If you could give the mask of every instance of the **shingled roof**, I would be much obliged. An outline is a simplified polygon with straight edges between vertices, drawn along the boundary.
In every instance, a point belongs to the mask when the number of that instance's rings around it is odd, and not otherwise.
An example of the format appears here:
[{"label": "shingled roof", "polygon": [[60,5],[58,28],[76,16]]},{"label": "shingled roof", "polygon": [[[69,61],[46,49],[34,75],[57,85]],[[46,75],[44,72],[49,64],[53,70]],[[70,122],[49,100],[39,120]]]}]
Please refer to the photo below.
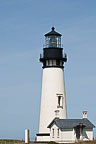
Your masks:
[{"label": "shingled roof", "polygon": [[86,127],[89,128],[94,128],[95,126],[87,119],[54,119],[48,126],[48,128],[51,128],[53,124],[54,124],[61,129],[64,128],[72,128],[77,126],[81,124]]}]

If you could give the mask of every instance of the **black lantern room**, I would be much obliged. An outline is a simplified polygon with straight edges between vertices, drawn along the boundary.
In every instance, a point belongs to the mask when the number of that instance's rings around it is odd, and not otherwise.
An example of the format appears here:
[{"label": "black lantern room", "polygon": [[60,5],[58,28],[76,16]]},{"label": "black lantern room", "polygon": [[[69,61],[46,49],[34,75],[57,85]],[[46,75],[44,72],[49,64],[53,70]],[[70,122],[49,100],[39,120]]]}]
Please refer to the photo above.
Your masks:
[{"label": "black lantern room", "polygon": [[61,37],[62,35],[56,32],[54,27],[52,27],[52,31],[46,34],[45,35],[45,48],[43,48],[43,55],[40,54],[40,62],[44,63],[43,64],[43,68],[56,67],[58,67],[63,68],[64,62],[68,61],[67,60],[67,58],[66,54],[63,54],[63,48],[61,46]]}]

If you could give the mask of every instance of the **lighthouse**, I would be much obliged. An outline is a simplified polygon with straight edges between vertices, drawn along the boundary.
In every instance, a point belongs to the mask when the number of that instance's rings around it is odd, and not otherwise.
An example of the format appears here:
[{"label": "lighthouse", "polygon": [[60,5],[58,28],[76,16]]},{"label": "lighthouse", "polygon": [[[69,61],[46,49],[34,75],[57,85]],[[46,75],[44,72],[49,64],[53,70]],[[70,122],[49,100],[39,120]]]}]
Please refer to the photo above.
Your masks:
[{"label": "lighthouse", "polygon": [[67,60],[67,57],[63,50],[61,43],[61,37],[62,35],[60,33],[56,32],[54,27],[52,27],[52,31],[46,34],[45,35],[45,46],[43,49],[43,55],[40,54],[40,61],[42,64],[43,71],[42,82],[41,104],[40,111],[39,133],[37,134],[36,135],[35,140],[38,142],[46,142],[53,141],[57,143],[74,143],[78,141],[94,140],[93,139],[93,128],[95,127],[87,118],[87,111],[83,111],[83,118],[81,119],[67,119],[66,99],[65,91],[64,72],[64,64]]},{"label": "lighthouse", "polygon": [[[65,91],[64,72],[64,64],[67,60],[67,57],[63,50],[61,43],[61,37],[62,35],[60,33],[56,32],[54,27],[52,27],[52,31],[46,34],[45,35],[45,44],[43,50],[43,54],[40,54],[40,61],[42,64],[43,73],[42,80],[42,85],[41,100],[40,115],[39,130],[39,134],[36,135],[40,137],[40,136],[45,137],[50,135],[50,132],[48,128],[47,127],[51,121],[55,118],[67,119],[66,99]],[[43,142],[43,137],[42,140]]]}]

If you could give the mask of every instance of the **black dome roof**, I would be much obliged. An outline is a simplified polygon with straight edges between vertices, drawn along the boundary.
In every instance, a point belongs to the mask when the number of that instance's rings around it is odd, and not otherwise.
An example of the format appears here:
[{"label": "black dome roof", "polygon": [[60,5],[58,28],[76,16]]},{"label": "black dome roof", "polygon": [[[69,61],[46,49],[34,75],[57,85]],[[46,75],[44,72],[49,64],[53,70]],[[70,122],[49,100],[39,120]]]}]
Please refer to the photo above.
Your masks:
[{"label": "black dome roof", "polygon": [[58,36],[62,36],[62,35],[55,31],[54,32],[55,28],[53,27],[52,26],[52,31],[44,35],[46,36],[44,37],[53,35]]}]

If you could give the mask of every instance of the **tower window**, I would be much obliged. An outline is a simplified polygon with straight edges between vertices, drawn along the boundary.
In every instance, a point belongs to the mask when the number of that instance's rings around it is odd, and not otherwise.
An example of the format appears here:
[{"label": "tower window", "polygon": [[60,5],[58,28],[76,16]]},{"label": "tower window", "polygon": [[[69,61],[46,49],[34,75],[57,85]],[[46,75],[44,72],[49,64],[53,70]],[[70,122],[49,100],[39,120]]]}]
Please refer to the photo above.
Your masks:
[{"label": "tower window", "polygon": [[46,66],[46,62],[42,63],[45,65],[43,66]]},{"label": "tower window", "polygon": [[58,102],[57,108],[63,108],[63,95],[61,94],[57,94]]},{"label": "tower window", "polygon": [[48,47],[46,48],[51,47],[61,47],[61,37],[59,36],[46,36],[45,39],[45,47]]},{"label": "tower window", "polygon": [[61,60],[60,62],[60,66],[63,66],[63,62]]},{"label": "tower window", "polygon": [[50,66],[50,60],[48,60],[48,66]]},{"label": "tower window", "polygon": [[50,40],[49,43],[50,45],[48,46],[53,47],[57,47],[57,41],[56,36],[50,36]]},{"label": "tower window", "polygon": [[56,65],[59,66],[60,66],[60,60],[56,60]]},{"label": "tower window", "polygon": [[61,102],[61,96],[58,96],[58,106],[60,106]]},{"label": "tower window", "polygon": [[48,60],[46,60],[46,66],[48,66]]},{"label": "tower window", "polygon": [[53,60],[53,66],[56,66],[56,60]]},{"label": "tower window", "polygon": [[50,61],[50,65],[48,66],[52,66],[53,62],[52,60],[48,60]]}]

